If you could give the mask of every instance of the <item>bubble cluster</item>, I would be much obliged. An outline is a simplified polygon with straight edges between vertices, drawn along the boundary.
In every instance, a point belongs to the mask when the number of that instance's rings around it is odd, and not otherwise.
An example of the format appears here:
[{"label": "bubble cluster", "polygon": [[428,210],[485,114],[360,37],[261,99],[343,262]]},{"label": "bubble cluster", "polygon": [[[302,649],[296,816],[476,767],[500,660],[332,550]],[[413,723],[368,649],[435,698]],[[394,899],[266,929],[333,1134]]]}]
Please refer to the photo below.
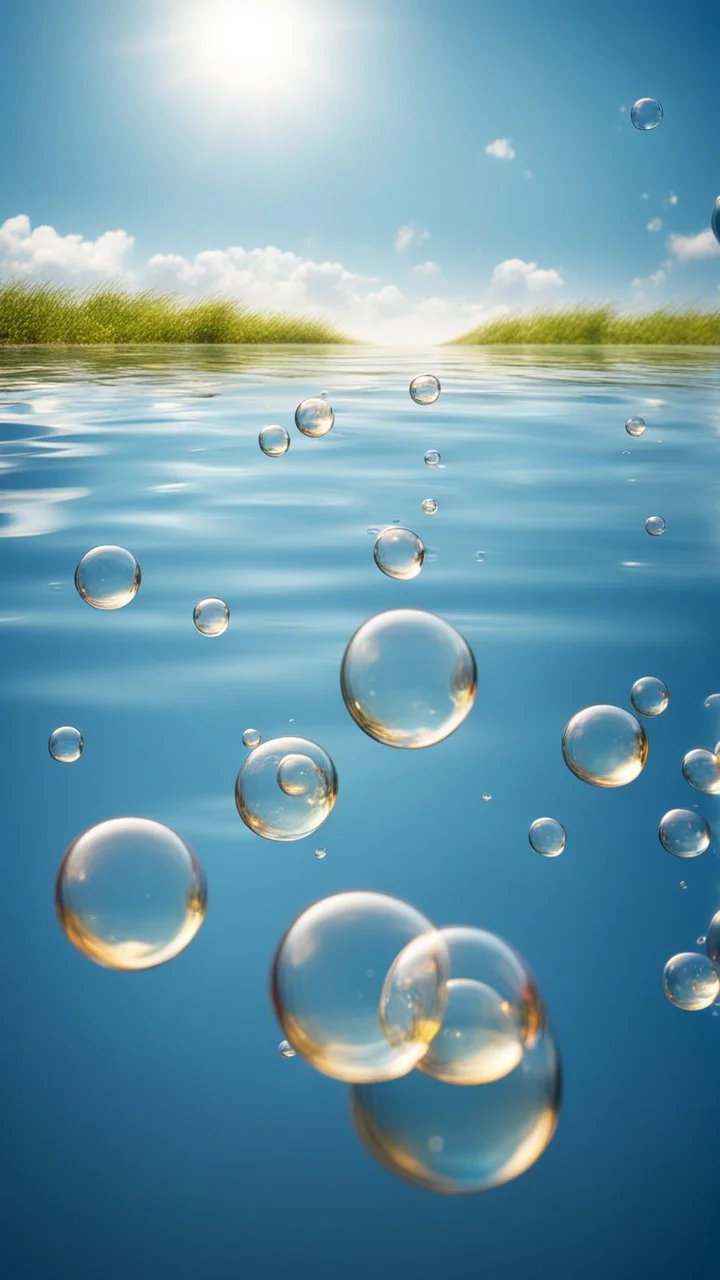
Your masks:
[{"label": "bubble cluster", "polygon": [[415,377],[411,382],[409,388],[409,394],[416,404],[427,405],[435,402],[439,397],[441,390],[440,382],[434,375],[426,374]]},{"label": "bubble cluster", "polygon": [[636,100],[631,109],[630,118],[633,125],[638,131],[650,131],[656,128],[662,121],[664,112],[661,104],[653,98],[647,97]]},{"label": "bubble cluster", "polygon": [[101,966],[123,970],[143,970],[173,959],[193,940],[204,919],[206,907],[205,877],[192,849],[176,832],[161,823],[131,816],[100,822],[83,832],[69,845],[59,868],[56,885],[56,909],[66,936],[85,956]]},{"label": "bubble cluster", "polygon": [[432,498],[427,498],[422,500],[421,505],[421,510],[428,515],[433,515],[437,513],[438,509],[438,504],[436,500]]},{"label": "bubble cluster", "polygon": [[678,858],[691,858],[699,856],[708,848],[711,838],[711,829],[706,819],[700,814],[692,810],[684,809],[674,809],[669,811],[662,817],[658,829],[659,840],[667,852]]},{"label": "bubble cluster", "polygon": [[566,725],[562,740],[562,749],[565,762],[574,774],[583,781],[599,787],[617,787],[629,784],[642,772],[648,755],[648,741],[644,727],[631,713],[615,706],[602,704],[588,707],[575,714]]},{"label": "bubble cluster", "polygon": [[304,399],[297,407],[295,411],[295,425],[301,433],[309,437],[316,438],[325,436],[333,429],[335,419],[334,411],[325,399],[320,397]]},{"label": "bubble cluster", "polygon": [[93,608],[104,610],[112,610],[124,607],[134,599],[141,584],[141,569],[135,557],[126,549],[112,545],[102,545],[94,548],[86,553],[79,562],[75,571],[75,586],[82,599]]},{"label": "bubble cluster", "polygon": [[625,424],[625,429],[628,435],[632,437],[639,437],[643,435],[646,429],[646,424],[643,418],[639,417],[629,417]]},{"label": "bubble cluster", "polygon": [[295,737],[285,737],[268,740],[250,751],[237,776],[235,794],[238,813],[247,826],[258,835],[274,841],[293,841],[311,834],[321,826],[329,816],[336,801],[338,781],[334,764],[322,747],[308,740]]},{"label": "bubble cluster", "polygon": [[219,598],[210,597],[199,601],[195,606],[193,612],[193,621],[196,628],[203,636],[215,637],[224,633],[228,628],[230,616],[230,611],[225,601]]},{"label": "bubble cluster", "polygon": [[707,1008],[714,1003],[720,993],[720,979],[709,957],[701,954],[686,952],[675,955],[666,963],[663,973],[663,989],[667,999],[675,1006],[686,1011],[698,1011]]},{"label": "bubble cluster", "polygon": [[566,845],[566,832],[561,823],[552,817],[542,817],[533,821],[529,830],[529,842],[532,848],[543,857],[553,858],[562,854]]},{"label": "bubble cluster", "polygon": [[251,727],[247,727],[242,734],[242,743],[245,748],[252,750],[259,746],[262,740],[259,731]]},{"label": "bubble cluster", "polygon": [[433,467],[439,465],[441,458],[439,451],[435,449],[428,449],[424,455],[424,461],[427,466]]},{"label": "bubble cluster", "polygon": [[57,728],[50,734],[48,742],[48,750],[51,757],[58,762],[67,763],[75,763],[80,757],[84,749],[84,738],[80,731],[72,726],[62,726]]},{"label": "bubble cluster", "polygon": [[682,763],[682,772],[687,782],[696,790],[706,794],[720,794],[720,757],[713,751],[703,748],[697,748],[688,752],[684,757]]},{"label": "bubble cluster", "polygon": [[413,532],[406,528],[392,526],[382,531],[375,542],[373,553],[376,565],[386,576],[401,580],[411,580],[419,575],[425,559],[425,547],[420,538]]},{"label": "bubble cluster", "polygon": [[290,446],[290,437],[288,432],[282,425],[272,424],[265,427],[259,432],[258,441],[260,449],[267,457],[278,457],[286,454]]},{"label": "bubble cluster", "polygon": [[389,746],[412,749],[430,746],[449,736],[469,714],[475,700],[477,672],[474,656],[464,637],[442,617],[421,610],[401,609],[381,613],[369,619],[359,627],[347,645],[341,666],[341,690],[349,713],[362,730],[377,741]]},{"label": "bubble cluster", "polygon": [[660,536],[665,533],[666,525],[664,518],[658,515],[651,515],[645,521],[644,527],[646,532],[650,535],[656,537]]},{"label": "bubble cluster", "polygon": [[665,711],[669,703],[669,692],[664,682],[659,677],[647,676],[635,681],[630,692],[630,699],[635,711],[646,717],[656,717]]}]

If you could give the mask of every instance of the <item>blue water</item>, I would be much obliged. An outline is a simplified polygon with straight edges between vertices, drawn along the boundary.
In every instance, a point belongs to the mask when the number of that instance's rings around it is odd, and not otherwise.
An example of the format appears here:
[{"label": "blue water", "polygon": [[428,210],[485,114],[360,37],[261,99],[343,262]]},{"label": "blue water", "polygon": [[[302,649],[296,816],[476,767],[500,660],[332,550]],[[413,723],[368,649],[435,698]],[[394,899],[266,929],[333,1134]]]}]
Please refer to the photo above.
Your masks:
[{"label": "blue water", "polygon": [[[661,994],[662,965],[674,952],[692,949],[720,904],[719,843],[694,862],[672,860],[656,839],[664,810],[697,802],[711,823],[720,822],[720,801],[692,792],[679,772],[683,752],[720,739],[720,713],[702,705],[720,686],[720,353],[696,351],[378,351],[357,349],[166,349],[73,354],[25,350],[0,354],[0,597],[4,1023],[0,1046],[4,1107],[5,1224],[0,1249],[1,1280],[234,1280],[238,1277],[450,1277],[680,1280],[715,1269],[720,1016],[680,1013]],[[344,1087],[281,1055],[266,983],[274,946],[292,917],[318,896],[353,887],[380,889],[407,898],[438,923],[470,923],[498,931],[526,955],[544,992],[564,1062],[565,1094],[559,1129],[546,1154],[522,1179],[484,1196],[438,1199],[393,1179],[361,1149],[349,1125]],[[209,914],[196,940],[174,963],[137,975],[92,966],[69,945],[54,918],[54,875],[66,844],[91,822],[128,813],[165,821],[193,843],[209,877]],[[480,682],[474,712],[448,741],[420,752],[391,751],[362,735],[340,698],[339,666],[347,639],[368,615],[406,603],[443,614],[469,638]],[[325,828],[301,843],[271,844],[249,833],[236,814],[233,791],[247,725],[268,737],[290,731],[319,741],[337,764],[340,798]],[[569,716],[595,701],[627,705],[634,679],[659,674],[670,687],[670,709],[649,727],[650,755],[644,774],[629,787],[604,792],[580,783],[563,764],[559,739]],[[72,587],[78,558],[99,542],[126,545],[142,564],[143,586],[130,607],[110,614],[88,609]],[[419,578],[397,583],[375,569],[369,530],[397,520],[416,530],[430,551]],[[291,424],[298,400],[326,389],[338,419],[327,439],[303,439]],[[563,821],[569,838],[562,858],[544,861],[527,844],[530,821],[547,813]],[[209,641],[192,627],[193,604],[208,594],[225,597],[232,611],[229,632]],[[66,722],[82,729],[87,746],[76,766],[56,765],[46,751],[49,731]],[[292,430],[291,451],[276,461],[260,454],[256,433],[270,421]],[[410,377],[429,370],[442,379],[439,402],[420,408],[407,396]],[[622,425],[634,413],[649,421],[645,437],[631,441]],[[650,513],[665,516],[666,535],[650,539],[642,526]],[[442,468],[424,466],[425,450],[440,449]],[[434,518],[419,511],[426,496],[440,503]]]}]

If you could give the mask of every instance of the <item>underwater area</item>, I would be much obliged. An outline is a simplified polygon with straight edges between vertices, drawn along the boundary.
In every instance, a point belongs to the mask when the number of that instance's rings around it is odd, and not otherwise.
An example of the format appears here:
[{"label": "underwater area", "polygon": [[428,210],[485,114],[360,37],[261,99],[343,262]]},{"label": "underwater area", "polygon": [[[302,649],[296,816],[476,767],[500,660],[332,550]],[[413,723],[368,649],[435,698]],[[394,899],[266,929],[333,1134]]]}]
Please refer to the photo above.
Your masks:
[{"label": "underwater area", "polygon": [[[477,1271],[489,1280],[522,1280],[530,1274],[601,1280],[611,1273],[667,1280],[711,1269],[717,1250],[715,1195],[720,1004],[688,1016],[663,996],[663,966],[677,953],[698,952],[720,903],[717,835],[698,857],[672,856],[657,834],[662,815],[682,807],[720,824],[720,796],[690,787],[680,766],[692,748],[715,749],[720,731],[720,677],[720,349],[692,347],[446,347],[408,351],[350,345],[219,347],[0,350],[1,693],[3,706],[5,1023],[0,1070],[6,1101],[6,1280],[69,1274],[127,1280],[251,1277],[433,1277]],[[392,1176],[362,1147],[349,1116],[348,1087],[283,1054],[268,981],[275,948],[295,917],[317,899],[348,890],[372,890],[404,899],[435,924],[490,929],[520,951],[539,983],[563,1066],[558,1131],[527,1173],[483,1195],[432,1196]],[[68,943],[55,915],[55,878],[65,850],[92,823],[132,815],[167,824],[192,846],[207,876],[207,916],[186,950],[158,968],[122,974],[91,963]],[[437,613],[466,638],[478,666],[475,705],[447,738],[416,750],[395,750],[362,732],[343,702],[339,672],[350,637],[372,615],[404,607]],[[295,736],[321,745],[337,769],[337,799],[324,824],[300,840],[265,840],[240,819],[234,793],[250,726],[266,740]],[[589,786],[567,766],[561,745],[565,725],[583,708],[605,703],[631,711],[630,689],[642,677],[660,677],[670,694],[667,708],[645,720],[648,760],[629,786]],[[79,560],[104,543],[129,549],[143,576],[130,608],[89,609],[73,583]],[[375,539],[395,522],[421,539],[425,559],[403,578],[380,571]],[[322,394],[336,413],[333,429],[316,439],[295,429],[295,406]],[[76,726],[85,747],[69,768],[47,751],[55,727]],[[545,815],[563,824],[567,844],[542,857],[527,833]],[[436,375],[442,393],[426,405],[407,394],[412,378]]]}]

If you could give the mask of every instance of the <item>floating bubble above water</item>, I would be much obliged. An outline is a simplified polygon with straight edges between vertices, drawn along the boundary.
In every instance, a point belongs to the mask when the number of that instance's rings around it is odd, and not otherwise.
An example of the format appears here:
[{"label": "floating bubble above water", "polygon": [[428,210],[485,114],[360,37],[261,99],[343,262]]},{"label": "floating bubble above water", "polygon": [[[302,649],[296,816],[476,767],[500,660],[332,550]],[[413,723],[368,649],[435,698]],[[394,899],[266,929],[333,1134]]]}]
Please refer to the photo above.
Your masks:
[{"label": "floating bubble above water", "polygon": [[123,970],[143,970],[173,959],[193,940],[204,919],[206,907],[205,877],[192,849],[176,832],[159,822],[133,817],[102,821],[83,832],[69,845],[59,868],[56,885],[56,910],[67,937],[85,956],[101,966]]},{"label": "floating bubble above water", "polygon": [[290,446],[290,435],[282,425],[272,424],[263,428],[260,432],[258,438],[259,447],[263,453],[270,457],[276,457],[283,456],[288,450]]},{"label": "floating bubble above water", "polygon": [[382,531],[375,543],[373,553],[376,565],[386,576],[402,580],[411,580],[418,576],[422,568],[425,557],[425,548],[420,538],[409,529],[393,526]]},{"label": "floating bubble above water", "polygon": [[660,536],[665,533],[666,525],[664,518],[658,515],[651,515],[646,520],[644,526],[646,532],[652,536]]},{"label": "floating bubble above water", "polygon": [[648,753],[648,741],[644,727],[631,713],[615,706],[602,704],[588,707],[575,714],[566,725],[562,740],[562,749],[566,764],[579,779],[600,787],[618,787],[630,783],[642,772]]},{"label": "floating bubble above water", "polygon": [[[314,832],[326,821],[336,801],[338,782],[334,764],[322,747],[306,739],[294,737],[284,737],[269,740],[253,748],[243,764],[236,779],[236,805],[241,818],[250,829],[264,838],[279,841],[297,840]],[[284,790],[278,779],[280,765],[288,757],[301,757],[303,761],[309,761],[315,772],[309,789],[300,793]],[[294,765],[288,771],[288,780],[299,778]]]},{"label": "floating bubble above water", "polygon": [[322,846],[315,849],[315,858],[319,860],[323,860],[327,855],[327,849]]},{"label": "floating bubble above water", "polygon": [[693,858],[699,856],[708,848],[711,838],[711,830],[708,822],[701,814],[687,809],[674,809],[667,812],[661,819],[658,830],[659,840],[668,853],[680,858]]},{"label": "floating bubble above water", "polygon": [[259,732],[257,729],[249,727],[250,728],[245,729],[242,736],[242,743],[245,748],[252,750],[258,746],[259,746],[262,740]]},{"label": "floating bubble above water", "polygon": [[[644,419],[640,417],[630,417],[625,424],[625,429],[628,435],[635,437],[639,437],[643,435],[646,430],[646,424]],[[631,451],[625,451],[628,456]]]},{"label": "floating bubble above water", "polygon": [[720,794],[720,759],[715,752],[702,748],[692,750],[685,755],[682,762],[682,772],[687,782],[695,789],[705,794]]},{"label": "floating bubble above water", "polygon": [[544,857],[553,858],[562,854],[566,845],[566,833],[562,824],[552,817],[542,817],[535,820],[531,825],[529,831],[529,842],[532,848]]},{"label": "floating bubble above water", "polygon": [[718,242],[720,242],[720,195],[716,197],[712,210],[710,222],[711,228]]},{"label": "floating bubble above water", "polygon": [[421,508],[424,513],[430,515],[436,514],[438,510],[438,504],[436,500],[431,498],[427,498],[421,501]]},{"label": "floating bubble above water", "polygon": [[288,1059],[296,1057],[296,1050],[291,1045],[287,1039],[282,1039],[278,1046],[278,1050],[282,1057]]},{"label": "floating bubble above water", "polygon": [[412,749],[430,746],[449,736],[469,714],[475,700],[477,675],[474,656],[464,637],[442,617],[420,610],[400,609],[381,613],[367,620],[355,633],[347,645],[341,666],[341,689],[347,709],[360,728],[377,741],[389,746]]},{"label": "floating bubble above water", "polygon": [[79,562],[75,571],[75,585],[82,599],[96,609],[109,610],[122,608],[133,600],[141,584],[141,569],[135,557],[126,549],[112,545],[103,545],[94,548],[86,553]]},{"label": "floating bubble above water", "polygon": [[446,999],[445,951],[440,944],[435,952],[431,945],[424,950],[406,996],[403,1028],[396,1024],[393,1043],[386,1037],[379,1019],[379,1006],[385,977],[399,953],[419,934],[435,935],[431,922],[407,903],[384,894],[354,891],[327,897],[307,908],[288,929],[275,954],[272,975],[272,993],[276,1013],[286,1036],[301,1055],[319,1071],[334,1078],[350,1082],[391,1079],[413,1070],[441,1025]]},{"label": "floating bubble above water", "polygon": [[665,711],[669,703],[669,692],[664,682],[659,677],[647,676],[635,681],[630,692],[630,700],[635,710],[640,714],[647,717],[656,717]]},{"label": "floating bubble above water", "polygon": [[195,605],[193,612],[193,619],[196,629],[205,636],[214,637],[221,635],[226,631],[229,624],[230,612],[226,602],[219,598],[210,597],[202,600]]},{"label": "floating bubble above water", "polygon": [[705,943],[707,954],[716,969],[720,973],[720,909],[713,917],[708,928]]},{"label": "floating bubble above water", "polygon": [[73,763],[79,759],[84,749],[84,738],[78,729],[72,726],[60,726],[51,733],[48,742],[49,755],[56,761],[64,763]]},{"label": "floating bubble above water", "polygon": [[663,109],[658,100],[647,97],[636,100],[631,109],[630,116],[633,126],[640,131],[650,131],[656,128],[661,122],[663,118]]},{"label": "floating bubble above water", "polygon": [[433,375],[427,374],[415,377],[411,382],[409,388],[409,394],[416,403],[423,405],[434,403],[439,397],[441,390],[440,381]]},{"label": "floating bubble above water", "polygon": [[441,458],[440,452],[435,449],[428,449],[424,455],[424,461],[427,466],[433,467],[439,465]]},{"label": "floating bubble above water", "polygon": [[679,953],[671,958],[666,964],[663,973],[663,989],[667,999],[677,1007],[686,1011],[699,1011],[711,1006],[720,992],[720,979],[709,957],[705,955],[694,953]]},{"label": "floating bubble above water", "polygon": [[558,1055],[550,1035],[543,1035],[528,1049],[518,1067],[498,1081],[474,1087],[458,1088],[416,1071],[392,1082],[354,1085],[350,1091],[351,1113],[357,1131],[365,1147],[388,1171],[427,1190],[447,1195],[485,1191],[519,1177],[542,1155],[556,1130],[561,1098],[561,1069]]},{"label": "floating bubble above water", "polygon": [[304,435],[315,438],[327,435],[334,426],[335,418],[334,411],[325,399],[318,397],[305,399],[297,407],[295,413],[295,422],[297,427]]},{"label": "floating bubble above water", "polygon": [[324,790],[326,784],[324,774],[310,757],[303,754],[290,753],[282,757],[278,766],[277,775],[277,782],[283,792],[289,796],[310,796],[319,789]]}]

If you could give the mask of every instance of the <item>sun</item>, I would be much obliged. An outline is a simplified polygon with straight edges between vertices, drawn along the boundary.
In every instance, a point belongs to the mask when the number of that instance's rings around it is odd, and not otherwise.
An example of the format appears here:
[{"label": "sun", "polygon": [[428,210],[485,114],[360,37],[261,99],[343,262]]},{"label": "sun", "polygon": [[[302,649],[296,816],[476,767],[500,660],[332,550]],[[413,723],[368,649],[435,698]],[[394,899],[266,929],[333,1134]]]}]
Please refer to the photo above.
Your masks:
[{"label": "sun", "polygon": [[275,93],[284,86],[292,93],[294,70],[301,67],[310,53],[313,23],[299,0],[212,0],[205,2],[189,21],[185,33],[188,53],[192,60],[192,74],[214,84],[224,91]]}]

